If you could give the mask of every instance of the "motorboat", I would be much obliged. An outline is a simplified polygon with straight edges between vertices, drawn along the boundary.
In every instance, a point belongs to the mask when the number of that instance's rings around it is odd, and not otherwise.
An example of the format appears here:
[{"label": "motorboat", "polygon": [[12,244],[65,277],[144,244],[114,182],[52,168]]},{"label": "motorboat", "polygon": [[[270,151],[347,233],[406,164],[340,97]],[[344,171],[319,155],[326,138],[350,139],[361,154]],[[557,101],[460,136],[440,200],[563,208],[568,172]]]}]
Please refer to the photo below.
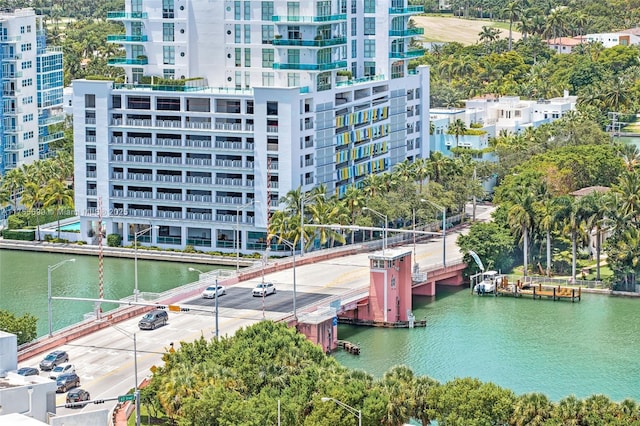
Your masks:
[{"label": "motorboat", "polygon": [[502,279],[503,275],[501,275],[496,271],[493,270],[484,272],[482,276],[482,280],[474,286],[473,291],[475,294],[482,295],[488,293],[495,293],[496,290]]}]

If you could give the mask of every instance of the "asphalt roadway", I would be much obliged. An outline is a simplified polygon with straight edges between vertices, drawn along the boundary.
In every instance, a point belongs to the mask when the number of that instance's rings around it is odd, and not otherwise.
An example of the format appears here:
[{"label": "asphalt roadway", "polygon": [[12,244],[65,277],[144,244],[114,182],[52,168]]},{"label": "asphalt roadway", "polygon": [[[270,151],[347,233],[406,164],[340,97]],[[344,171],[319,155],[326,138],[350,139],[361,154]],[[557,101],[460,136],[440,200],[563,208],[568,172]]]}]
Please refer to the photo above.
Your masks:
[{"label": "asphalt roadway", "polygon": [[[152,366],[161,364],[162,355],[168,351],[172,342],[177,350],[181,341],[192,341],[202,336],[211,340],[215,335],[214,299],[204,299],[196,297],[178,303],[195,309],[188,312],[169,312],[169,321],[167,325],[154,330],[139,330],[137,326],[138,318],[128,320],[75,340],[59,348],[69,353],[69,362],[74,364],[81,381],[81,387],[89,391],[92,399],[109,399],[125,394],[146,377],[150,376]],[[219,309],[218,319],[220,336],[231,335],[237,330],[265,319],[278,320],[291,316],[293,309],[293,269],[288,269],[264,275],[264,280],[275,283],[277,293],[264,298],[252,296],[251,291],[263,278],[257,278],[226,287],[226,294],[218,298]],[[358,291],[367,291],[369,280],[369,253],[363,253],[295,267],[297,304],[298,313],[310,310],[322,300]],[[442,237],[436,237],[415,246],[416,260],[422,268],[442,264]],[[113,408],[117,402],[110,401],[103,404],[89,404],[82,408],[57,408],[58,415]],[[446,244],[447,260],[459,258],[460,254],[455,242],[458,234],[465,229],[454,229],[447,233]],[[22,361],[18,367],[29,366],[37,367],[44,354]],[[479,219],[488,216],[490,209],[480,205],[477,212]],[[64,405],[66,394],[57,394],[56,405]],[[137,355],[137,379],[134,360],[134,338]],[[400,248],[413,251],[413,243]],[[203,282],[202,290],[208,285]],[[42,377],[49,372],[41,372]]]}]

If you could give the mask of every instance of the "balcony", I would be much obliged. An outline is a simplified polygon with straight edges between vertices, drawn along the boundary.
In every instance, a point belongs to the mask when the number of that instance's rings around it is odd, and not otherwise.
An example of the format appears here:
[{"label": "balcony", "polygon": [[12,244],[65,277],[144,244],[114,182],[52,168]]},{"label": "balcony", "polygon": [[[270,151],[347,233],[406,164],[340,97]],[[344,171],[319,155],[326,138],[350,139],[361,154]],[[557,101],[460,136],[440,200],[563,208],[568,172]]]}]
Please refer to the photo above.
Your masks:
[{"label": "balcony", "polygon": [[186,201],[191,201],[195,202],[208,203],[212,202],[212,196],[208,195],[187,194],[186,197]]},{"label": "balcony", "polygon": [[312,47],[323,47],[339,45],[346,44],[346,38],[342,37],[335,38],[320,40],[310,40],[288,39],[280,39],[277,38],[272,41],[273,46],[289,46]]},{"label": "balcony", "polygon": [[21,78],[22,76],[22,72],[18,71],[13,71],[15,72],[9,72],[5,73],[2,75],[2,79],[10,80],[11,79]]},{"label": "balcony", "polygon": [[408,28],[410,29],[400,30],[390,30],[389,32],[389,36],[394,37],[410,37],[414,36],[423,35],[424,33],[424,28]]},{"label": "balcony", "polygon": [[108,60],[108,65],[120,65],[118,66],[127,65],[147,65],[148,63],[148,58],[133,59],[129,58],[120,57],[118,58],[113,58]]},{"label": "balcony", "polygon": [[39,136],[39,142],[40,144],[49,143],[53,141],[55,141],[60,140],[64,138],[64,132],[57,132],[52,134]]},{"label": "balcony", "polygon": [[389,14],[392,15],[411,15],[421,13],[425,12],[424,11],[424,6],[408,6],[410,7],[400,8],[389,8]]},{"label": "balcony", "polygon": [[424,50],[422,49],[412,49],[402,52],[390,52],[389,54],[389,58],[394,59],[406,59],[420,57],[424,55]]},{"label": "balcony", "polygon": [[134,20],[147,19],[149,15],[145,12],[138,12],[128,13],[124,11],[111,11],[107,13],[107,20]]},{"label": "balcony", "polygon": [[322,23],[340,21],[346,21],[348,15],[344,14],[336,14],[338,15],[316,16],[272,16],[272,22],[283,23]]},{"label": "balcony", "polygon": [[107,42],[125,43],[132,42],[144,42],[148,41],[147,35],[107,35]]},{"label": "balcony", "polygon": [[334,70],[332,69],[347,68],[347,61],[338,61],[336,62],[320,64],[311,64],[289,63],[273,63],[273,69],[280,70],[296,70],[317,71]]}]

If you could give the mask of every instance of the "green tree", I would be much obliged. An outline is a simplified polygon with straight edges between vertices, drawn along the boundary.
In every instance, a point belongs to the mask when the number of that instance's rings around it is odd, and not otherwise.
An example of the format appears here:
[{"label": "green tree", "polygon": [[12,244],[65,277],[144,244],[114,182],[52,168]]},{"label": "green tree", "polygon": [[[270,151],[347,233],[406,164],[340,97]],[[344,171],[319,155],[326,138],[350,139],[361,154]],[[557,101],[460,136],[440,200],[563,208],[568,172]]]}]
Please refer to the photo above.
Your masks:
[{"label": "green tree", "polygon": [[30,342],[36,338],[36,329],[37,321],[36,317],[30,314],[24,314],[23,316],[19,317],[10,312],[0,309],[0,330],[17,335],[17,344],[20,345]]},{"label": "green tree", "polygon": [[[511,269],[514,261],[513,256],[515,241],[509,230],[493,222],[481,222],[473,223],[470,228],[467,235],[462,234],[458,236],[457,243],[461,250],[465,254],[464,259],[468,265],[475,265],[468,253],[470,250],[476,252],[487,269],[495,268],[500,270],[507,271]],[[472,267],[470,269],[478,270]]]},{"label": "green tree", "polygon": [[60,238],[60,213],[65,207],[72,209],[73,207],[73,190],[69,189],[64,182],[57,179],[50,179],[47,184],[43,189],[44,208],[53,208],[57,218],[57,229],[58,238]]}]

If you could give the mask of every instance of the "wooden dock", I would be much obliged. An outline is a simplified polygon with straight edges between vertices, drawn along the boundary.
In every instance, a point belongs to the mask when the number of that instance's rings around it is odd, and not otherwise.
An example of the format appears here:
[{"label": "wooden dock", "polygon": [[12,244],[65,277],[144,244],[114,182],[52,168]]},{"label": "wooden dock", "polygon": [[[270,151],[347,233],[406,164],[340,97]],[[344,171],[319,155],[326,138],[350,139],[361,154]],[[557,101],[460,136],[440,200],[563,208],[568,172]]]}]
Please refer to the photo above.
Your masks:
[{"label": "wooden dock", "polygon": [[[350,318],[338,317],[338,324],[344,324],[375,327],[392,328],[410,328],[410,324],[409,321],[386,322],[382,321],[365,320],[361,320]],[[426,327],[426,320],[414,320],[413,327]]]},{"label": "wooden dock", "polygon": [[496,296],[501,295],[517,297],[528,296],[532,296],[533,299],[542,299],[543,297],[547,299],[558,300],[570,300],[573,302],[581,300],[581,287],[577,287],[579,288],[558,285],[556,286],[546,286],[541,283],[527,286],[518,281],[516,284],[512,284],[504,283],[496,289]]},{"label": "wooden dock", "polygon": [[360,353],[360,347],[350,342],[343,340],[338,340],[337,342],[337,346],[350,353],[354,355],[359,355]]}]

